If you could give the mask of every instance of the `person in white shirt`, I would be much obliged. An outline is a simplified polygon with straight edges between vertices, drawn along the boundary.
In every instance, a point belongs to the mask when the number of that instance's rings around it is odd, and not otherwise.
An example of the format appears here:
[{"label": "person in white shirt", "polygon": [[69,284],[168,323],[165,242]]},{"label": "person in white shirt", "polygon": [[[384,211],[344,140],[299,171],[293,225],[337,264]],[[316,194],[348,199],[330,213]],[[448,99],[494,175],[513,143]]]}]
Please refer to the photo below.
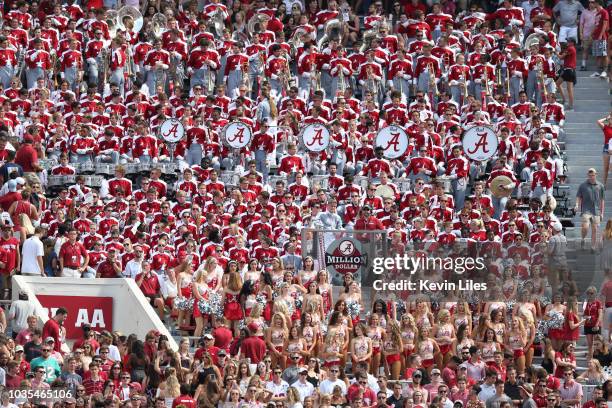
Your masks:
[{"label": "person in white shirt", "polygon": [[0,408],[18,408],[18,406],[10,402],[10,396],[8,392],[3,392],[1,398],[1,403]]},{"label": "person in white shirt", "polygon": [[22,252],[22,260],[21,271],[22,275],[41,276],[45,276],[43,259],[44,255],[44,246],[41,240],[41,238],[46,230],[42,225],[35,228],[34,233],[31,237],[26,239],[23,245]]},{"label": "person in white shirt", "polygon": [[302,368],[299,372],[299,376],[298,380],[294,382],[291,386],[297,389],[300,395],[300,400],[303,404],[305,398],[311,396],[314,391],[314,387],[311,383],[307,381],[308,369]]},{"label": "person in white shirt", "polygon": [[346,394],[347,390],[346,383],[338,378],[339,372],[339,366],[332,366],[329,370],[329,378],[325,380],[320,383],[319,388],[320,394],[327,394],[331,395],[335,386],[339,386],[342,390],[342,394]]},{"label": "person in white shirt", "polygon": [[273,374],[272,381],[268,381],[266,384],[266,389],[272,393],[272,401],[285,401],[287,393],[287,389],[289,388],[289,384],[281,378],[282,372],[282,368],[278,367],[274,369]]},{"label": "person in white shirt", "polygon": [[144,256],[144,252],[142,248],[137,244],[134,248],[135,258],[129,261],[128,262],[122,274],[124,278],[130,278],[134,279],[142,270],[142,263]]},{"label": "person in white shirt", "polygon": [[28,328],[28,324],[27,321],[29,316],[36,316],[36,307],[29,299],[28,295],[25,291],[21,291],[18,295],[18,300],[14,301],[11,305],[7,318],[13,333],[16,335],[23,330]]}]

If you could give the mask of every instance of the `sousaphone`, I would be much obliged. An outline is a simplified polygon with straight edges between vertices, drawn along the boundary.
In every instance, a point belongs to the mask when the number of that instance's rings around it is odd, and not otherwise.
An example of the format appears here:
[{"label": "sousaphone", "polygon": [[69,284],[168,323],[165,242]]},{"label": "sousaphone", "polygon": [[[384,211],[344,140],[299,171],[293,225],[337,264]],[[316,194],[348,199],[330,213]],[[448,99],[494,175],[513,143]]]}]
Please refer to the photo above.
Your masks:
[{"label": "sousaphone", "polygon": [[376,188],[375,192],[375,196],[384,198],[390,198],[394,199],[395,197],[395,193],[392,187],[385,185],[381,184]]}]

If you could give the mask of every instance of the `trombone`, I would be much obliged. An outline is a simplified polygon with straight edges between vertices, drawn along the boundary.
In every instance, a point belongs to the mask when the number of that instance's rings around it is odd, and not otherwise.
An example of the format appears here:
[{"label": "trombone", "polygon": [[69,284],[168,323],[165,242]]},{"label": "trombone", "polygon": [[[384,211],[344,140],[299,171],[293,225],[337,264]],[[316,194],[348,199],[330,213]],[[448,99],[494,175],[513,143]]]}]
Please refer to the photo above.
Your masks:
[{"label": "trombone", "polygon": [[542,62],[541,61],[537,63],[536,68],[537,78],[541,83],[542,88],[543,102],[545,102],[546,101],[548,92],[547,92]]},{"label": "trombone", "polygon": [[437,97],[440,95],[437,86],[435,79],[435,72],[433,63],[429,63],[428,65],[429,75],[429,82],[430,92]]}]

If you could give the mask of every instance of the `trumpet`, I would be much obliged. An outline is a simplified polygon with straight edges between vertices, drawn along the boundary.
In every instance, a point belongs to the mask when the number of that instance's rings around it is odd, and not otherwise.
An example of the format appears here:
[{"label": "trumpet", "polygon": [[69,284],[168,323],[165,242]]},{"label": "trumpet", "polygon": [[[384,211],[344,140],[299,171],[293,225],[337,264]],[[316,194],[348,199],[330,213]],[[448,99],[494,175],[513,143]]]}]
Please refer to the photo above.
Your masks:
[{"label": "trumpet", "polygon": [[366,76],[367,74],[366,83],[366,90],[370,92],[376,102],[378,99],[378,90],[374,78],[372,78],[373,74],[372,68],[373,67],[369,66],[366,69]]}]

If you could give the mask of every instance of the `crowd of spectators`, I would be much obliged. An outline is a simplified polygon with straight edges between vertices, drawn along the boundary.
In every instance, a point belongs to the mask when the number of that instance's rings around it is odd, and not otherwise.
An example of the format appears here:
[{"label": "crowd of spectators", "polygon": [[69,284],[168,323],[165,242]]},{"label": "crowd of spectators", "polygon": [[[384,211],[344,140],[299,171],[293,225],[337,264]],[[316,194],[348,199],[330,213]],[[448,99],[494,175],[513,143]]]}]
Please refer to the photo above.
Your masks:
[{"label": "crowd of spectators", "polygon": [[[582,66],[586,71],[591,50],[599,77],[608,77],[609,9],[597,1],[457,1],[286,1],[178,2],[52,1],[4,1],[0,45],[0,208],[0,272],[4,299],[10,299],[12,275],[89,279],[132,278],[172,333],[184,335],[175,351],[166,337],[152,328],[145,338],[83,326],[82,338],[68,345],[64,322],[72,317],[61,307],[42,328],[27,293],[19,293],[0,317],[0,384],[4,385],[0,407],[64,406],[69,407],[384,407],[407,408],[606,407],[612,405],[612,387],[608,378],[612,289],[608,264],[603,286],[579,293],[566,262],[562,220],[555,213],[555,189],[567,181],[562,145],[565,109],[573,109],[573,86],[576,82],[577,44],[582,45]],[[313,248],[311,230],[372,230],[389,245],[385,256],[472,256],[486,259],[487,294],[435,301],[421,293],[400,294],[372,293],[349,273],[338,288]],[[576,202],[585,228],[593,227],[592,253],[600,249],[597,226],[602,221],[605,186],[592,168]],[[489,126],[500,140],[496,154],[484,163],[468,158],[461,143],[464,131],[471,126]],[[391,160],[375,140],[378,131],[390,125],[401,127],[409,138],[404,154]],[[331,136],[327,150],[308,151],[299,130],[312,123],[327,126]],[[243,149],[229,149],[225,125],[239,121],[251,128],[252,140]],[[177,117],[186,131],[176,146],[156,137],[163,121]],[[416,273],[441,280],[446,271],[425,269]],[[102,168],[111,169],[112,177],[90,177]],[[601,235],[612,239],[611,222]],[[33,396],[15,390],[47,391]]]}]

